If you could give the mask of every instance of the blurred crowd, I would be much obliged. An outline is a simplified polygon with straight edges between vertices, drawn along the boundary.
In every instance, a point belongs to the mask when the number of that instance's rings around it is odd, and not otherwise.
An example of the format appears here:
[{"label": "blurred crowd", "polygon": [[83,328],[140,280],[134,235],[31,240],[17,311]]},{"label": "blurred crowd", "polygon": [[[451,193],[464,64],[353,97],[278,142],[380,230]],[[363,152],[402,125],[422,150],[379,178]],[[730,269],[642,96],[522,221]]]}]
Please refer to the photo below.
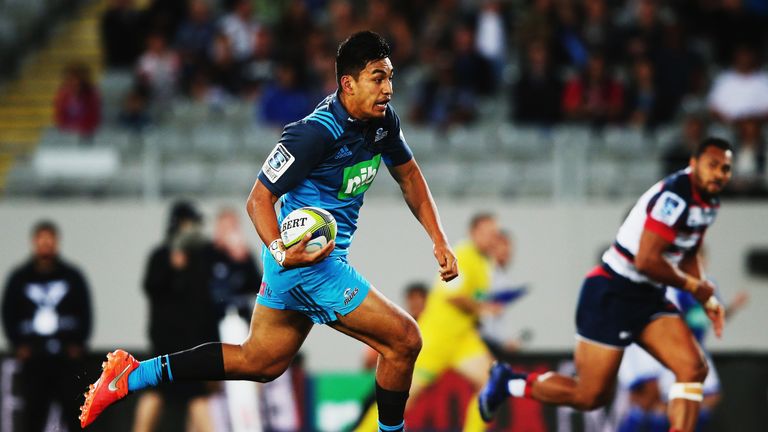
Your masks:
[{"label": "blurred crowd", "polygon": [[[418,0],[373,0],[365,2],[346,0],[152,0],[140,9],[134,0],[113,0],[101,18],[101,34],[107,68],[133,72],[134,84],[123,100],[117,123],[138,130],[153,122],[174,100],[185,99],[217,109],[232,101],[254,103],[254,121],[277,129],[308,114],[323,96],[335,90],[334,48],[351,33],[368,28],[383,34],[391,44],[399,114],[412,122],[442,129],[485,121],[487,101],[497,110],[503,109],[513,124],[547,127],[562,124],[579,124],[599,129],[607,125],[634,128],[648,132],[692,116],[730,131],[739,149],[746,146],[749,160],[737,162],[737,170],[745,169],[765,177],[765,122],[768,117],[768,76],[764,64],[768,35],[768,4],[758,0]],[[62,128],[88,135],[99,125],[99,97],[87,74],[68,69],[57,103],[57,121]]]}]

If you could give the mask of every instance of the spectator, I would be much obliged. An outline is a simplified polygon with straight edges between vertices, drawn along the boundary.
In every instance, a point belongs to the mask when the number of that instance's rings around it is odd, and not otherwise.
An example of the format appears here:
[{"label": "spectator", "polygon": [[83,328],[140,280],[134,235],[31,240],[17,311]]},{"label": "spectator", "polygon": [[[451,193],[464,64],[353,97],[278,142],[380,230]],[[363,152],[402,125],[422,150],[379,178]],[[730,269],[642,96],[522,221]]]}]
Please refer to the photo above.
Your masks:
[{"label": "spectator", "polygon": [[734,52],[732,68],[721,73],[715,80],[708,98],[708,105],[714,116],[720,121],[728,123],[751,117],[768,118],[768,72],[760,70],[759,63],[754,49],[743,44]]},{"label": "spectator", "polygon": [[506,44],[507,38],[505,24],[502,16],[501,5],[498,0],[483,1],[477,20],[476,41],[476,49],[483,57],[491,63],[494,71],[494,80],[498,82],[502,80],[504,67],[506,62],[506,54],[507,48]]},{"label": "spectator", "polygon": [[352,34],[364,30],[364,25],[356,14],[351,2],[348,0],[332,0],[328,2],[329,29],[333,37],[332,45],[336,46]]},{"label": "spectator", "polygon": [[[689,101],[695,97],[702,80],[706,77],[701,57],[688,46],[686,34],[684,28],[678,24],[665,26],[662,44],[655,57],[651,59],[654,63],[657,100],[657,114],[659,123],[666,123],[672,120],[678,112],[687,95]],[[705,93],[707,84],[702,89]],[[701,110],[700,106],[696,110]]]},{"label": "spectator", "polygon": [[391,60],[393,64],[397,64],[399,68],[404,69],[413,61],[414,43],[412,32],[403,16],[399,13],[399,9],[393,10],[392,2],[388,0],[373,0],[368,2],[367,28],[380,34],[391,44]]},{"label": "spectator", "polygon": [[219,322],[224,316],[228,308],[232,307],[236,308],[246,321],[250,320],[254,302],[260,286],[262,276],[248,247],[240,223],[237,213],[231,209],[225,208],[220,211],[217,217],[214,233],[212,253],[212,263],[211,294],[216,318]]},{"label": "spectator", "polygon": [[146,95],[138,89],[134,88],[124,98],[121,109],[118,115],[118,123],[125,128],[135,132],[139,132],[149,125],[151,121],[148,109],[148,100]]},{"label": "spectator", "polygon": [[217,34],[211,49],[211,56],[210,79],[211,83],[227,92],[229,94],[235,96],[239,96],[243,87],[243,79],[240,66],[235,59],[231,43],[227,36],[223,34]]},{"label": "spectator", "polygon": [[522,124],[530,124],[544,126],[550,126],[561,119],[560,102],[563,85],[556,71],[552,68],[546,46],[542,41],[534,41],[527,47],[527,60],[523,65],[523,73],[513,87],[513,119]]},{"label": "spectator", "polygon": [[477,113],[477,105],[476,96],[472,89],[459,87],[456,83],[455,72],[453,65],[453,58],[449,52],[436,52],[433,48],[429,48],[422,54],[428,60],[422,63],[430,66],[426,75],[416,90],[416,97],[410,113],[411,119],[418,123],[432,125],[442,129],[455,125],[468,124],[475,120]]},{"label": "spectator", "polygon": [[630,21],[625,28],[622,40],[622,52],[625,61],[631,62],[639,58],[650,58],[655,57],[662,44],[663,30],[664,26],[661,17],[657,0],[639,0],[632,2],[628,2],[628,7],[632,8]]},{"label": "spectator", "polygon": [[750,0],[719,0],[710,12],[708,21],[706,26],[709,38],[714,44],[716,61],[723,65],[731,60],[733,52],[743,45],[762,47],[765,42],[765,19],[749,10]]},{"label": "spectator", "polygon": [[689,114],[685,119],[683,123],[682,133],[670,143],[665,143],[667,148],[663,155],[662,162],[664,176],[685,168],[689,165],[691,156],[706,136],[707,126],[704,116],[700,114]]},{"label": "spectator", "polygon": [[175,96],[180,70],[180,64],[178,56],[175,52],[168,48],[165,36],[159,33],[153,33],[147,37],[147,48],[145,52],[141,57],[138,64],[137,73],[141,80],[146,82],[150,90],[153,101],[163,104],[168,102]]},{"label": "spectator", "polygon": [[766,142],[762,133],[762,123],[755,119],[745,119],[736,123],[736,146],[737,150],[734,155],[733,176],[731,191],[738,195],[749,196],[765,196],[768,191],[768,167],[766,167],[767,151]]},{"label": "spectator", "polygon": [[517,43],[521,52],[535,41],[540,41],[547,45],[547,52],[554,53],[557,45],[557,20],[553,4],[553,0],[534,0],[527,10],[522,11],[517,19],[516,28]]},{"label": "spectator", "polygon": [[580,25],[580,35],[582,42],[589,51],[604,50],[608,59],[616,60],[616,47],[618,38],[618,30],[611,20],[608,11],[606,0],[585,0],[583,4],[583,18]]},{"label": "spectator", "polygon": [[58,128],[63,131],[76,133],[85,138],[89,138],[99,126],[101,119],[101,103],[98,91],[93,85],[88,66],[80,63],[72,63],[65,69],[62,83],[55,97],[54,106],[55,121]]},{"label": "spectator", "polygon": [[220,30],[229,40],[232,45],[232,50],[234,58],[237,62],[244,63],[253,56],[255,47],[257,42],[259,26],[253,19],[253,8],[250,0],[237,0],[234,4],[232,11],[223,18],[220,25]]},{"label": "spectator", "polygon": [[285,11],[277,25],[274,32],[277,40],[281,41],[281,53],[292,60],[303,59],[306,52],[307,41],[316,29],[308,8],[306,2],[302,0],[291,0],[288,4]]},{"label": "spectator", "polygon": [[175,45],[180,55],[182,67],[182,80],[186,89],[196,73],[202,69],[207,59],[209,50],[216,33],[215,25],[210,13],[209,7],[205,0],[189,0],[189,14],[180,25],[179,29],[175,37]]},{"label": "spectator", "polygon": [[624,104],[624,90],[620,83],[611,77],[606,69],[605,59],[602,54],[593,54],[589,59],[587,68],[585,72],[567,81],[563,94],[562,101],[563,112],[568,120],[588,123],[596,127],[600,127],[607,123],[614,122],[618,120],[622,112]]},{"label": "spectator", "polygon": [[61,417],[70,431],[79,430],[78,407],[84,384],[77,379],[83,368],[82,362],[87,349],[87,343],[91,334],[92,316],[89,287],[81,271],[61,258],[59,254],[59,230],[53,222],[41,221],[34,226],[32,232],[32,255],[29,260],[12,271],[6,282],[2,305],[3,327],[10,346],[21,367],[21,391],[25,406],[23,419],[24,426],[15,430],[44,432],[51,404],[56,401],[63,411]]},{"label": "spectator", "polygon": [[659,95],[655,85],[654,76],[654,71],[652,63],[646,59],[637,59],[632,66],[632,75],[626,90],[626,103],[625,108],[626,116],[626,120],[629,126],[640,129],[649,129],[654,127],[658,122],[658,109]]},{"label": "spectator", "polygon": [[141,45],[144,38],[145,19],[141,12],[135,7],[134,0],[112,0],[101,18],[100,25],[101,41],[105,56],[105,63],[107,67],[112,68],[125,69],[132,68],[141,53]]},{"label": "spectator", "polygon": [[477,51],[474,36],[474,32],[469,26],[463,25],[455,29],[453,36],[453,40],[452,53],[454,57],[452,68],[455,74],[455,84],[463,91],[470,92],[480,96],[488,96],[495,90],[496,86],[495,76],[492,65]]},{"label": "spectator", "polygon": [[275,81],[266,87],[260,102],[261,121],[273,127],[281,127],[286,124],[299,120],[310,113],[314,107],[312,94],[303,87],[303,67],[286,62],[281,62],[277,67],[275,74]]},{"label": "spectator", "polygon": [[[210,283],[211,279],[210,242],[202,235],[202,214],[190,203],[181,201],[174,204],[171,210],[165,241],[153,250],[150,256],[144,280],[144,290],[149,302],[149,333],[152,353],[173,352],[211,340],[220,340],[211,302]],[[163,401],[172,399],[188,405],[188,418],[194,430],[212,430],[208,401],[211,390],[204,382],[174,383],[176,384],[142,394],[137,406],[134,427],[135,431],[153,431],[159,418]]]}]

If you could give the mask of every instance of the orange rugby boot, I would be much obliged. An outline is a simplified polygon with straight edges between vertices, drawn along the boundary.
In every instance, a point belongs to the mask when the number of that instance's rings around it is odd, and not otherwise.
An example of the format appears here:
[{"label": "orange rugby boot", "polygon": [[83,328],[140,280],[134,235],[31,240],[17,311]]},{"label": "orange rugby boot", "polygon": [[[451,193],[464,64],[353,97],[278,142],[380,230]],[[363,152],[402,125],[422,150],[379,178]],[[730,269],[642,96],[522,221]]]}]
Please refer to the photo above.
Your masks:
[{"label": "orange rugby boot", "polygon": [[107,361],[102,363],[102,373],[98,380],[89,386],[89,390],[84,394],[85,400],[79,417],[82,429],[91,424],[108,406],[128,395],[128,375],[139,366],[139,362],[131,355],[125,351],[119,349],[107,355]]}]

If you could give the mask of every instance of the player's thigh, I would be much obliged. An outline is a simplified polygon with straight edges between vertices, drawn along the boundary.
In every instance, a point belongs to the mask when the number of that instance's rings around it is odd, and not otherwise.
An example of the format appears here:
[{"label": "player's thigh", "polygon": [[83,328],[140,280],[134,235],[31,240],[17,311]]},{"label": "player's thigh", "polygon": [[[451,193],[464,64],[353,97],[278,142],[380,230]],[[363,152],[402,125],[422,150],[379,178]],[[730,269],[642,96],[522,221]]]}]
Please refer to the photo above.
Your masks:
[{"label": "player's thigh", "polygon": [[616,385],[617,377],[623,354],[622,349],[604,345],[580,339],[575,347],[574,358],[578,376],[579,393],[589,397],[604,398],[613,393]]},{"label": "player's thigh", "polygon": [[286,363],[290,361],[298,351],[313,326],[311,319],[297,311],[282,309],[274,309],[258,303],[253,312],[248,336],[241,346],[248,360],[254,361],[273,363],[277,362]]},{"label": "player's thigh", "polygon": [[484,353],[471,358],[466,358],[455,367],[458,372],[472,383],[476,389],[480,389],[484,385],[488,378],[488,373],[494,358],[488,353]]},{"label": "player's thigh", "polygon": [[706,371],[706,362],[702,351],[690,330],[679,316],[662,316],[650,322],[644,329],[638,339],[638,343],[650,354],[675,374],[677,378],[686,381],[694,379],[697,375]]},{"label": "player's thigh", "polygon": [[375,288],[371,286],[368,294],[359,306],[346,315],[337,314],[337,320],[329,323],[330,326],[339,331],[363,342],[382,354],[399,349],[404,346],[408,349],[418,351],[421,346],[421,337],[416,321],[401,308],[389,300]]},{"label": "player's thigh", "polygon": [[488,374],[493,358],[485,344],[475,331],[461,340],[456,348],[455,356],[452,362],[452,367],[471,382],[478,389],[484,385],[488,378]]}]

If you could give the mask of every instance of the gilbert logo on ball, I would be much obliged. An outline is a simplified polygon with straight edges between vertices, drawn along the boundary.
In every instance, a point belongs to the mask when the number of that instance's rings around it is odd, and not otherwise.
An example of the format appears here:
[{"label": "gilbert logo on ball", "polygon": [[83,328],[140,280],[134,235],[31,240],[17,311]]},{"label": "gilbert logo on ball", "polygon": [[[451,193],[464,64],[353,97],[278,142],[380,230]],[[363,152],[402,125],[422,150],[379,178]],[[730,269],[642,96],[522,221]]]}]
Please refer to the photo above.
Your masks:
[{"label": "gilbert logo on ball", "polygon": [[280,226],[281,234],[281,238],[285,247],[288,248],[300,242],[303,237],[310,232],[312,236],[306,247],[307,252],[313,252],[319,250],[329,242],[335,239],[337,231],[337,225],[334,217],[328,211],[315,207],[302,207],[291,212],[283,219]]}]

